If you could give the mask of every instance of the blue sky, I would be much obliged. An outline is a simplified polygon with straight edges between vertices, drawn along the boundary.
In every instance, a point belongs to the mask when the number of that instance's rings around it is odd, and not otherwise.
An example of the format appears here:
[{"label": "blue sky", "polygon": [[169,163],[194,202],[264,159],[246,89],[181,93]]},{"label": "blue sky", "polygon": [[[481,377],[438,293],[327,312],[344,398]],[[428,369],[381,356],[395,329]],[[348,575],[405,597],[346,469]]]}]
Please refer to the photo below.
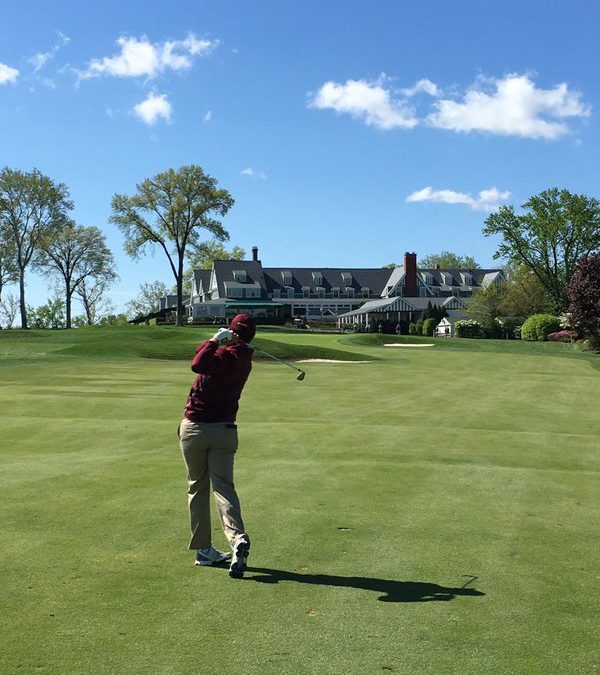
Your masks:
[{"label": "blue sky", "polygon": [[[554,185],[596,197],[600,140],[597,122],[600,6],[595,0],[474,2],[441,0],[362,2],[352,0],[287,2],[246,0],[145,2],[104,0],[100,3],[31,0],[4,4],[0,26],[0,165],[29,171],[34,167],[70,188],[78,223],[101,227],[115,256],[120,280],[111,295],[118,309],[136,294],[142,281],[174,281],[160,252],[135,262],[124,255],[121,234],[108,221],[113,193],[133,193],[136,183],[165,169],[196,162],[231,192],[237,203],[223,221],[233,244],[249,250],[256,244],[266,266],[320,266],[377,267],[401,259],[405,250],[422,256],[445,249],[474,256],[482,266],[492,266],[496,242],[480,234],[485,216],[500,203],[522,204],[528,197]],[[49,284],[30,273],[27,300],[34,305],[46,302]]]}]

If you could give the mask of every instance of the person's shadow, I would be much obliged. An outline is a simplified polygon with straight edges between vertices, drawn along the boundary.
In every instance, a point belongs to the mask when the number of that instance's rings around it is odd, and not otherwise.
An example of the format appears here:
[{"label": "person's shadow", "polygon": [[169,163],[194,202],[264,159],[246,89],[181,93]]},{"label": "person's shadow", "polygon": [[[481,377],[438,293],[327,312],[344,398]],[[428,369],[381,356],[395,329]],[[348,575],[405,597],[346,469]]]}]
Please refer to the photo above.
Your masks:
[{"label": "person's shadow", "polygon": [[485,593],[466,586],[478,578],[472,575],[462,587],[446,587],[433,583],[426,582],[390,580],[364,577],[348,577],[320,574],[307,574],[257,567],[247,567],[247,573],[256,573],[251,576],[245,575],[244,579],[267,584],[276,584],[282,581],[289,581],[308,584],[354,588],[378,592],[382,594],[378,597],[378,601],[389,602],[416,602],[449,601],[458,596],[484,596]]}]

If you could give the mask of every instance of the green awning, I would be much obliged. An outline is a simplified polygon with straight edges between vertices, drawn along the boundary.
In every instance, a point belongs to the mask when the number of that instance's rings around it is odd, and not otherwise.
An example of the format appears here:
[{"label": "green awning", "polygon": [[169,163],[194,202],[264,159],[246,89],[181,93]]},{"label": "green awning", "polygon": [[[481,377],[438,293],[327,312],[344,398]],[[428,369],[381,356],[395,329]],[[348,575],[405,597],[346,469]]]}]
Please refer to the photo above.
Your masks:
[{"label": "green awning", "polygon": [[279,303],[275,303],[267,301],[235,301],[233,302],[226,302],[224,307],[232,307],[236,308],[243,307],[282,307],[283,305]]}]

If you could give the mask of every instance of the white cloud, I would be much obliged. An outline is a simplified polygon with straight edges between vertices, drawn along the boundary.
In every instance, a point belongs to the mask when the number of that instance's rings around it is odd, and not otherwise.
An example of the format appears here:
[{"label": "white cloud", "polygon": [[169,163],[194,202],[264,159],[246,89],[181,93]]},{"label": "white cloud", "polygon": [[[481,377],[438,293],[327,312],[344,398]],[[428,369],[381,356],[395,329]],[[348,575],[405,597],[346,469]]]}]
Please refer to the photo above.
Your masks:
[{"label": "white cloud", "polygon": [[466,93],[462,102],[441,99],[434,104],[435,112],[428,116],[428,123],[436,127],[461,132],[480,131],[503,135],[513,135],[531,138],[555,139],[567,133],[569,129],[565,119],[588,117],[592,108],[582,102],[580,92],[569,90],[567,83],[562,83],[549,90],[538,89],[533,81],[526,75],[511,74],[502,79],[487,80],[480,78]]},{"label": "white cloud", "polygon": [[433,97],[437,97],[441,96],[438,86],[430,80],[426,78],[422,78],[416,83],[414,87],[410,88],[402,89],[401,93],[408,97],[411,97],[419,93],[425,93]]},{"label": "white cloud", "polygon": [[27,60],[34,66],[34,74],[38,73],[39,70],[44,67],[47,62],[53,58],[59,50],[70,42],[70,38],[62,33],[59,32],[59,40],[50,51],[37,53]]},{"label": "white cloud", "polygon": [[210,122],[212,118],[212,111],[208,110],[205,114],[203,118],[203,122],[206,123]]},{"label": "white cloud", "polygon": [[244,169],[240,173],[240,175],[247,176],[256,179],[266,180],[267,176],[265,172],[261,170],[254,169],[254,168],[249,167]]},{"label": "white cloud", "polygon": [[421,190],[415,192],[408,196],[406,202],[426,202],[426,201],[450,204],[461,204],[468,205],[471,209],[489,212],[497,210],[502,203],[510,197],[510,191],[500,191],[495,187],[480,191],[476,198],[468,194],[446,189],[439,190],[435,190],[430,187],[426,187]]},{"label": "white cloud", "polygon": [[139,39],[132,37],[121,37],[117,41],[121,51],[116,56],[93,59],[86,70],[79,74],[80,79],[87,79],[103,75],[122,77],[144,77],[152,79],[162,72],[169,69],[177,71],[191,68],[193,61],[193,57],[208,54],[218,46],[219,40],[199,39],[191,32],[184,40],[152,43],[144,36]]},{"label": "white cloud", "polygon": [[364,80],[347,80],[344,85],[329,81],[324,84],[309,103],[309,107],[321,109],[332,109],[339,113],[347,113],[356,118],[363,119],[367,125],[372,125],[383,130],[387,130],[399,127],[406,128],[415,127],[418,121],[409,107],[402,100],[394,100],[391,90],[384,87],[385,76],[374,82],[368,82]]},{"label": "white cloud", "polygon": [[19,75],[19,71],[16,69],[6,65],[0,62],[0,85],[3,84],[15,82]]},{"label": "white cloud", "polygon": [[170,122],[172,107],[165,94],[157,95],[151,92],[145,100],[134,107],[134,114],[147,124],[152,125],[156,123],[160,117],[168,122]]}]

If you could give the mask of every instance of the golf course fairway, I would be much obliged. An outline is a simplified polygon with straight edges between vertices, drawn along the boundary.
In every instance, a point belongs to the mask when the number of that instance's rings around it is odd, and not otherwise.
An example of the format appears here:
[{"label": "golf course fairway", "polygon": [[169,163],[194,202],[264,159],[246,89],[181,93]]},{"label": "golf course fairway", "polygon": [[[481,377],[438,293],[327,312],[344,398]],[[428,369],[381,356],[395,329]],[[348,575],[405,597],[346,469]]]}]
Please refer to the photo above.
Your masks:
[{"label": "golf course fairway", "polygon": [[[1,673],[298,674],[562,674],[600,672],[599,642],[600,422],[600,358],[569,344],[446,339],[427,349],[387,349],[384,344],[396,341],[417,344],[420,339],[373,335],[310,334],[259,330],[256,345],[287,360],[326,359],[301,363],[307,379],[297,382],[293,370],[267,359],[257,359],[240,403],[236,483],[252,548],[244,580],[230,580],[226,568],[196,568],[188,544],[186,476],[175,433],[194,374],[188,369],[196,344],[212,334],[207,328],[118,327],[65,330],[0,331],[0,383]],[[214,546],[227,546],[214,511]]]}]

